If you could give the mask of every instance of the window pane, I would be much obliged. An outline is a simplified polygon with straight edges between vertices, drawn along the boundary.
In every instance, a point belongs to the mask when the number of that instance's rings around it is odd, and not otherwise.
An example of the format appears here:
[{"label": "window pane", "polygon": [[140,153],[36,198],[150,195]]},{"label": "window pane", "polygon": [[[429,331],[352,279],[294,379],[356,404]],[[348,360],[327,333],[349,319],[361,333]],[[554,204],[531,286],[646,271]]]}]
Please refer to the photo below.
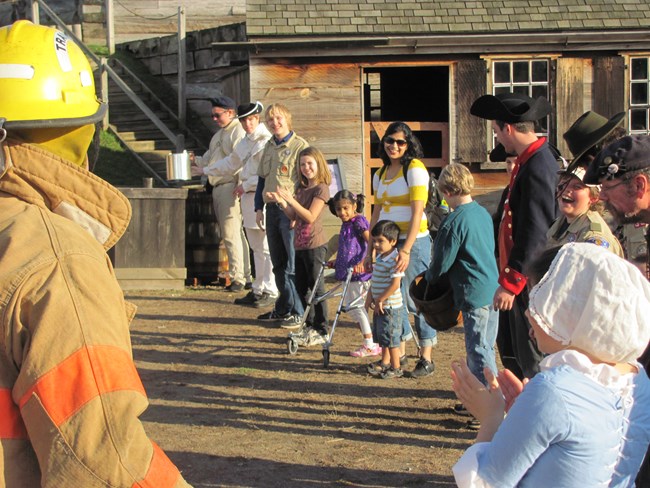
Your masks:
[{"label": "window pane", "polygon": [[494,62],[494,83],[510,83],[510,62]]},{"label": "window pane", "polygon": [[532,95],[530,95],[534,98],[536,98],[542,96],[546,98],[548,101],[548,86],[546,85],[533,85],[531,91]]},{"label": "window pane", "polygon": [[648,58],[632,58],[631,67],[631,79],[636,80],[643,80],[648,78]]},{"label": "window pane", "polygon": [[532,82],[544,82],[548,81],[548,75],[547,71],[548,65],[547,61],[532,61]]},{"label": "window pane", "polygon": [[494,95],[496,95],[504,93],[510,93],[511,89],[510,90],[510,86],[502,86],[500,87],[494,87]]},{"label": "window pane", "polygon": [[648,104],[648,82],[637,82],[631,84],[631,103],[635,105],[644,105]]},{"label": "window pane", "polygon": [[529,65],[528,61],[518,61],[513,63],[513,81],[517,83],[525,83],[529,82]]},{"label": "window pane", "polygon": [[647,109],[634,109],[630,111],[630,127],[632,131],[641,130],[647,130]]},{"label": "window pane", "polygon": [[529,86],[527,85],[522,85],[524,86],[518,85],[520,86],[514,86],[512,89],[513,92],[516,93],[522,94],[527,96],[531,96],[529,94]]}]

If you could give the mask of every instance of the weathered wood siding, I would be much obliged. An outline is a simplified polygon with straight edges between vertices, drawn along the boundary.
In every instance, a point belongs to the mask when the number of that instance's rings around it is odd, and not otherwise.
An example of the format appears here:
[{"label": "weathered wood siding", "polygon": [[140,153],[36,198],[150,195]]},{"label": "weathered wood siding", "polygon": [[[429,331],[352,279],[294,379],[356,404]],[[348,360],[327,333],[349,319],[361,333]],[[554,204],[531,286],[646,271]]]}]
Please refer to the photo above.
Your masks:
[{"label": "weathered wood siding", "polygon": [[339,158],[350,190],[357,192],[363,189],[362,136],[362,102],[360,68],[354,64],[318,64],[292,65],[276,64],[259,59],[251,59],[250,81],[251,91],[251,100],[259,100],[266,106],[272,103],[282,103],[291,111],[294,130],[312,145],[319,148],[327,158]]},{"label": "weathered wood siding", "polygon": [[557,146],[561,154],[569,160],[572,156],[562,136],[579,116],[589,109],[584,102],[584,73],[585,65],[589,60],[578,58],[566,58],[562,57],[557,59],[556,80],[556,107],[562,109],[556,109]]},{"label": "weathered wood siding", "polygon": [[456,144],[456,154],[452,156],[452,161],[468,163],[473,162],[483,162],[487,160],[487,125],[485,121],[470,114],[470,107],[475,100],[486,93],[487,66],[483,59],[477,60],[460,60],[456,66],[454,86],[457,103],[456,111],[457,119]]},{"label": "weathered wood siding", "polygon": [[593,110],[603,116],[610,117],[620,112],[625,111],[626,103],[624,94],[626,93],[625,86],[625,61],[623,57],[619,56],[608,56],[604,57],[594,57],[593,61],[594,65],[593,74],[593,88],[592,92],[593,100]]},{"label": "weathered wood siding", "polygon": [[120,240],[109,252],[119,282],[123,289],[142,289],[183,288],[186,277],[185,256],[185,233],[179,230],[185,229],[185,201],[187,197],[187,189],[158,189],[122,188],[121,191],[128,197],[132,207],[132,218],[126,231]]}]

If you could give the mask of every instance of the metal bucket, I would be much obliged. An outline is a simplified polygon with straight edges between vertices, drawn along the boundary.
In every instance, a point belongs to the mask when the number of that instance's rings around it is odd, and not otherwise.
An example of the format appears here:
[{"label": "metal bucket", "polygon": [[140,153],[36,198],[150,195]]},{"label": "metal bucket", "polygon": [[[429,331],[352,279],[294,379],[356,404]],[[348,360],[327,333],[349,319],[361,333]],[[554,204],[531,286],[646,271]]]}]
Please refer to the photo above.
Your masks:
[{"label": "metal bucket", "polygon": [[167,180],[192,180],[191,169],[191,162],[190,153],[184,151],[181,153],[169,153],[166,157],[166,162]]}]

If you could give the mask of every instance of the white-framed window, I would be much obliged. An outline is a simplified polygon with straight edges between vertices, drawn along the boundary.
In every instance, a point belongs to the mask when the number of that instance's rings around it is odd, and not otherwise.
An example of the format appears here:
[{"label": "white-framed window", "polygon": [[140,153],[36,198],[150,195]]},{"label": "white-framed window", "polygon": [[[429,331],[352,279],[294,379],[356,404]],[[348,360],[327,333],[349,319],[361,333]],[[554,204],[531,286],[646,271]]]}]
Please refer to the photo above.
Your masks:
[{"label": "white-framed window", "polygon": [[650,135],[650,79],[649,75],[650,67],[650,56],[632,56],[629,60],[629,108],[628,112],[629,122],[629,133]]},{"label": "white-framed window", "polygon": [[[549,101],[549,78],[550,66],[549,59],[496,59],[492,61],[492,90],[494,95],[510,92],[519,93],[535,98],[543,96]],[[549,117],[540,120],[537,129],[538,136],[547,136],[549,129]]]}]

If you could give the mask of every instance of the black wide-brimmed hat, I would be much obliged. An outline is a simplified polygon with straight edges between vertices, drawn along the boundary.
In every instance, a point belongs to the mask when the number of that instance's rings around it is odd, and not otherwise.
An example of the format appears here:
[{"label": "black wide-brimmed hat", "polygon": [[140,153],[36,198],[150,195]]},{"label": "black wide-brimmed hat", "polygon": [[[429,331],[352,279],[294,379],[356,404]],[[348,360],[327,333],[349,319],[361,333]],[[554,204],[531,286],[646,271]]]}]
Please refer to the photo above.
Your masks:
[{"label": "black wide-brimmed hat", "polygon": [[590,164],[582,181],[587,184],[597,184],[603,179],[611,180],[621,178],[627,173],[642,170],[650,167],[650,136],[646,135],[634,135],[623,137],[605,147]]},{"label": "black wide-brimmed hat", "polygon": [[489,160],[492,162],[505,162],[507,157],[515,157],[518,155],[515,153],[508,153],[505,148],[500,142],[495,147],[489,154]]},{"label": "black wide-brimmed hat", "polygon": [[579,163],[581,158],[587,151],[607,137],[623,120],[625,116],[624,112],[618,113],[609,119],[593,111],[588,111],[578,118],[564,134],[563,136],[573,156],[571,167]]},{"label": "black wide-brimmed hat", "polygon": [[496,95],[484,95],[475,100],[470,109],[471,114],[484,119],[491,120],[497,120],[512,124],[513,123],[532,121],[536,121],[548,115],[551,111],[551,105],[545,97],[532,98],[522,94],[514,93],[503,93]]},{"label": "black wide-brimmed hat", "polygon": [[243,104],[238,106],[237,111],[237,118],[240,119],[256,114],[260,114],[264,109],[262,102],[257,101],[253,103]]}]

